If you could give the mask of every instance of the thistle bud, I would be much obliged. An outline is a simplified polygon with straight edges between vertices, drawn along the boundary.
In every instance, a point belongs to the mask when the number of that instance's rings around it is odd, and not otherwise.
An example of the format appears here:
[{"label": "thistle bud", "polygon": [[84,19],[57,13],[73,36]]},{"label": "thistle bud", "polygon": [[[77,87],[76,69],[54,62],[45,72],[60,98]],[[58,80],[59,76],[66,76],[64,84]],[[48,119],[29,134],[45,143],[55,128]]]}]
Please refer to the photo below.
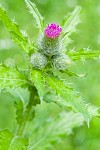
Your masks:
[{"label": "thistle bud", "polygon": [[48,55],[46,56],[51,56],[59,54],[60,50],[61,52],[62,46],[61,41],[59,35],[60,37],[61,31],[62,33],[62,29],[58,24],[57,26],[54,22],[53,24],[49,24],[48,27],[43,31],[45,32],[41,34],[39,38],[38,43],[39,48],[43,54]]},{"label": "thistle bud", "polygon": [[43,55],[40,53],[35,53],[31,55],[30,61],[32,65],[35,69],[40,69],[44,68],[47,63],[47,58]]},{"label": "thistle bud", "polygon": [[68,69],[69,66],[71,62],[70,58],[65,54],[60,54],[62,55],[55,56],[52,61],[53,67],[54,67],[58,70],[64,70]]},{"label": "thistle bud", "polygon": [[61,35],[62,29],[59,25],[58,25],[55,23],[51,24],[48,24],[48,26],[45,30],[44,32],[46,37],[51,39],[55,39],[55,38],[59,37],[60,33]]}]

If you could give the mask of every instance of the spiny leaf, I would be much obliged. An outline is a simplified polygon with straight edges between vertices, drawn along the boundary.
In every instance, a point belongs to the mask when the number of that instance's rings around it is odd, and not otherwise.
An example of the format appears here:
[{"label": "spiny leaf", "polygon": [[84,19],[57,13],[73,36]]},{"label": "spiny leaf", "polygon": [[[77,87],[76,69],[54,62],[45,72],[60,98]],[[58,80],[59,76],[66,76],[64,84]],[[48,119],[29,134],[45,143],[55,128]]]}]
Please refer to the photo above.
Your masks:
[{"label": "spiny leaf", "polygon": [[8,148],[10,144],[13,137],[12,132],[11,134],[9,130],[8,132],[7,128],[6,130],[0,131],[0,150],[8,150]]},{"label": "spiny leaf", "polygon": [[77,6],[72,13],[71,13],[64,19],[62,23],[63,29],[63,36],[62,34],[63,39],[62,40],[65,46],[66,45],[67,46],[71,41],[69,37],[73,32],[75,32],[77,24],[80,22],[80,19],[79,15],[81,11],[81,7],[79,6]]},{"label": "spiny leaf", "polygon": [[[66,107],[64,108],[69,107],[70,107],[70,103],[69,102],[64,100],[64,99],[59,96],[55,96],[55,95],[49,93],[49,94],[46,95],[45,100],[47,102],[53,102],[57,104],[61,107]],[[99,109],[100,109],[99,107],[89,104],[86,104],[89,115],[90,115],[90,119],[92,119],[94,117],[100,117]]]},{"label": "spiny leaf", "polygon": [[26,4],[29,9],[30,12],[33,16],[36,22],[37,27],[41,32],[43,30],[44,22],[44,18],[42,17],[35,4],[29,0],[25,0]]},{"label": "spiny leaf", "polygon": [[23,104],[21,100],[19,99],[15,99],[17,100],[13,103],[15,103],[16,113],[16,119],[18,124],[20,124],[22,122],[23,116]]},{"label": "spiny leaf", "polygon": [[[60,80],[67,80],[67,78],[68,76],[72,77],[72,76],[79,77],[79,78],[86,77],[86,74],[77,74],[77,73],[75,73],[69,70],[68,68],[67,70],[61,70],[61,71],[59,71],[55,69],[52,69],[52,72],[54,76],[58,77]],[[67,75],[68,75],[68,76]]]},{"label": "spiny leaf", "polygon": [[83,114],[85,119],[87,122],[87,124],[90,120],[90,115],[87,109],[87,106],[83,100],[77,95],[75,91],[71,90],[64,85],[62,81],[58,80],[55,78],[51,76],[52,77],[48,76],[45,76],[45,79],[50,88],[54,91],[55,91],[56,94],[61,96],[62,98],[68,102],[70,108],[71,106],[72,110],[77,111],[75,112],[79,112]]},{"label": "spiny leaf", "polygon": [[8,16],[5,10],[0,6],[0,19],[3,23],[5,27],[12,36],[14,40],[18,45],[21,49],[22,48],[24,53],[28,53],[34,49],[34,45],[30,43],[28,37],[24,36],[20,31],[18,25],[15,21],[11,21]]},{"label": "spiny leaf", "polygon": [[[83,116],[79,113],[73,113],[72,111],[68,112],[64,112],[66,111],[60,113],[60,114],[55,117],[57,118],[47,118],[49,117],[47,114],[47,117],[43,118],[38,117],[40,118],[37,120],[35,120],[36,126],[38,126],[37,131],[37,137],[36,135],[32,135],[34,136],[32,137],[31,141],[30,150],[34,150],[33,149],[37,150],[41,150],[41,148],[42,146],[42,149],[46,149],[50,148],[49,146],[55,147],[53,145],[53,143],[58,141],[60,139],[61,141],[61,135],[65,135],[73,133],[72,132],[73,128],[78,127],[82,125],[83,125],[84,120]],[[44,121],[44,127],[42,124]],[[43,110],[42,112],[39,112],[43,114]],[[41,115],[39,114],[38,114],[39,116]],[[34,129],[35,131],[35,126]],[[32,140],[33,139],[34,139],[36,140]],[[42,123],[41,121],[42,119]]]},{"label": "spiny leaf", "polygon": [[7,130],[4,130],[0,131],[0,150],[27,150],[28,144],[28,139],[19,137],[14,137],[14,136],[10,131],[6,129]]},{"label": "spiny leaf", "polygon": [[86,74],[77,74],[71,71],[70,72],[67,68],[67,70],[63,71],[65,72],[61,71],[64,73],[68,74],[70,76],[74,76],[82,78],[80,77],[86,77]]},{"label": "spiny leaf", "polygon": [[99,112],[100,108],[93,105],[88,104],[88,110],[90,114],[91,119],[94,117],[100,117],[100,113]]},{"label": "spiny leaf", "polygon": [[30,79],[33,83],[37,90],[41,101],[42,102],[45,92],[45,84],[42,73],[38,70],[32,70],[32,72],[30,74]]},{"label": "spiny leaf", "polygon": [[[72,13],[68,14],[67,17],[64,18],[62,25],[63,25],[63,28],[64,32],[63,30],[64,33],[73,32],[73,31],[78,23],[80,22],[80,18],[79,15],[81,11],[81,7],[79,6],[77,6]],[[66,29],[66,27],[67,27],[67,28]]]},{"label": "spiny leaf", "polygon": [[66,72],[55,70],[57,69],[52,69],[52,71],[53,75],[63,82],[63,83],[68,89],[72,90],[74,89],[67,84],[71,84],[72,83],[67,83],[68,76],[67,76]]},{"label": "spiny leaf", "polygon": [[3,89],[9,90],[10,88],[14,88],[23,87],[27,85],[28,83],[25,77],[26,76],[24,76],[16,69],[10,68],[3,65],[0,65],[0,87],[1,91]]},{"label": "spiny leaf", "polygon": [[[14,105],[16,109],[16,119],[18,124],[20,124],[22,122],[24,109],[24,101],[22,95],[21,96],[18,89],[13,89],[15,90],[11,90],[10,92],[14,97]],[[21,89],[20,88],[20,90],[21,90]]]},{"label": "spiny leaf", "polygon": [[82,49],[78,51],[68,51],[67,53],[72,59],[72,60],[76,61],[74,60],[81,60],[92,59],[99,58],[100,56],[100,50],[97,50],[93,51],[90,49]]},{"label": "spiny leaf", "polygon": [[13,141],[12,141],[8,150],[27,150],[28,144],[28,139],[19,137],[14,137]]},{"label": "spiny leaf", "polygon": [[25,39],[18,34],[13,31],[12,31],[10,32],[13,37],[13,38],[16,44],[17,43],[18,44],[20,48],[24,50],[24,52],[25,52],[30,55],[30,54],[34,52],[34,50],[36,50],[37,49],[32,42],[31,44],[27,38],[26,36]]}]

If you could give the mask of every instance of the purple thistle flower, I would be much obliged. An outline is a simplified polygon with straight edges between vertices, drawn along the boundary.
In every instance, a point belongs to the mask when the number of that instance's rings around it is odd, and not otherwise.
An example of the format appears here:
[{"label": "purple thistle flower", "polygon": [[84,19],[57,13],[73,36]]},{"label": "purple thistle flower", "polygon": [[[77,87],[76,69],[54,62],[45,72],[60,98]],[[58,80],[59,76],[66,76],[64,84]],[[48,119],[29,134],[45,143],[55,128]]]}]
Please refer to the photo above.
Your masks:
[{"label": "purple thistle flower", "polygon": [[47,28],[44,30],[44,32],[46,36],[47,37],[51,39],[55,39],[56,38],[61,34],[62,30],[62,28],[58,25],[55,23],[51,23],[53,24],[48,24]]}]

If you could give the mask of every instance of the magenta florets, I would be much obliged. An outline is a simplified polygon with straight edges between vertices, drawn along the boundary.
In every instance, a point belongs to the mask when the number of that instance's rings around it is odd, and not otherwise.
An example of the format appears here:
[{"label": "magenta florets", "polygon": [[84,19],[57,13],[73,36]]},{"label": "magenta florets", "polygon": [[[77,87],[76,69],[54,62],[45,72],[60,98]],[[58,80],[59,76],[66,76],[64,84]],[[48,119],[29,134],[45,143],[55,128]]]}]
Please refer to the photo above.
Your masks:
[{"label": "magenta florets", "polygon": [[51,23],[53,24],[48,24],[48,26],[45,30],[44,32],[46,36],[47,37],[51,39],[55,39],[55,38],[59,37],[60,33],[61,35],[62,29],[59,25],[55,24],[57,23]]}]

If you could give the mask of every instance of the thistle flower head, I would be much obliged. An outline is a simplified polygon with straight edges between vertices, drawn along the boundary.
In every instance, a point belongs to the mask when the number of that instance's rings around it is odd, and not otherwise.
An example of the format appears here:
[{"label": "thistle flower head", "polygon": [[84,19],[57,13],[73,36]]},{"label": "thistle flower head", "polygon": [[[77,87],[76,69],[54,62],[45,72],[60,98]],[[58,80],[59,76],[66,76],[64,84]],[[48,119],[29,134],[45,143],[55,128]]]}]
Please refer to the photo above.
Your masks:
[{"label": "thistle flower head", "polygon": [[59,25],[58,25],[55,23],[51,24],[48,24],[47,28],[44,30],[45,36],[51,39],[55,39],[55,38],[59,37],[60,33],[61,35],[62,29]]}]

